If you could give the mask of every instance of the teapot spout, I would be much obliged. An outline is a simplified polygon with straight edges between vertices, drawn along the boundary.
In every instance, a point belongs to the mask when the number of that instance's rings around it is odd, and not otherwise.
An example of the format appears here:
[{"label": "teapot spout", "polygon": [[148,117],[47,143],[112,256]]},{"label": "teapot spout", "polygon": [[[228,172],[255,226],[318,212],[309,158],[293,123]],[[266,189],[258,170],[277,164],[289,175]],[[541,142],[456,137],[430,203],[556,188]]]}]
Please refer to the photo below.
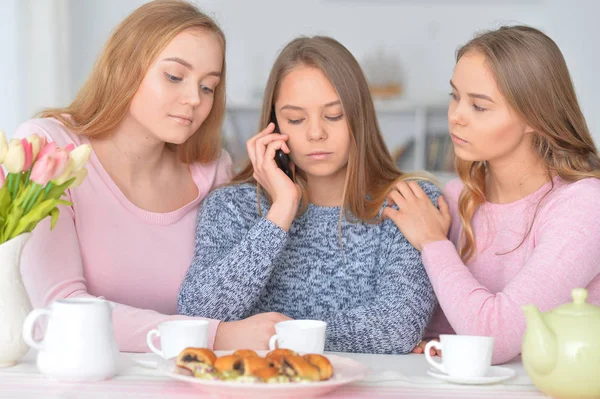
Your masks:
[{"label": "teapot spout", "polygon": [[526,305],[522,307],[527,323],[527,328],[524,339],[523,346],[523,361],[531,365],[534,371],[543,375],[550,373],[555,368],[557,360],[557,341],[554,332],[550,330],[543,318],[543,316],[535,305]]}]

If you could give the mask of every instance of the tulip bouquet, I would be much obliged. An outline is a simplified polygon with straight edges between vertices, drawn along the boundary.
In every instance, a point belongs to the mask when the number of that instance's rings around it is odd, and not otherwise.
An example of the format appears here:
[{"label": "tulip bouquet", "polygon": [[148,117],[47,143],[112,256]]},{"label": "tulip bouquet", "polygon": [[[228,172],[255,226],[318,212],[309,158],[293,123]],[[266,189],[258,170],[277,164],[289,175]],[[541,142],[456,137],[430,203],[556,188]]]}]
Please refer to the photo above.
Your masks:
[{"label": "tulip bouquet", "polygon": [[55,143],[47,143],[46,139],[35,134],[23,139],[12,139],[8,143],[4,132],[0,130],[0,162],[5,168],[0,167],[0,244],[5,242],[23,233],[32,231],[40,221],[48,216],[51,216],[51,229],[54,228],[59,215],[58,205],[72,205],[68,201],[61,199],[66,189],[78,186],[88,174],[85,166],[91,153],[91,145],[85,144],[75,147],[72,143],[63,148],[59,148]]}]

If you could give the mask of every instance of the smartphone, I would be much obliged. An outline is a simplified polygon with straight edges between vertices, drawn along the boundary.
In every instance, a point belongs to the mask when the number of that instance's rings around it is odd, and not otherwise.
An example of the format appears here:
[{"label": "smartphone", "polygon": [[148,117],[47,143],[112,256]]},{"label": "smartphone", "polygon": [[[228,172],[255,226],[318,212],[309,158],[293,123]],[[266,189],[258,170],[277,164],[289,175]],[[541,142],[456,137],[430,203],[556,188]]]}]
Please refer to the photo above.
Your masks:
[{"label": "smartphone", "polygon": [[[293,175],[290,163],[291,162],[288,154],[284,153],[281,149],[277,149],[275,156],[275,161],[278,167],[293,181]],[[274,133],[280,134],[281,132],[278,125],[277,121],[274,106],[271,111],[271,122],[273,122],[275,126]]]}]

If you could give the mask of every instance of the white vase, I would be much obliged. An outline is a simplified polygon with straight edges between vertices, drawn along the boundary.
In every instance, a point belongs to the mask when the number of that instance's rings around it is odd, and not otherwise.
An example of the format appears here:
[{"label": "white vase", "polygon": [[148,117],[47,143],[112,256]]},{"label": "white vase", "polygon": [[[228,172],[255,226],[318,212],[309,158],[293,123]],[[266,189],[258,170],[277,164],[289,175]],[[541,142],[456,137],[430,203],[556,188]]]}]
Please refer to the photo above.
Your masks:
[{"label": "white vase", "polygon": [[24,233],[0,245],[0,367],[9,367],[14,365],[27,353],[29,349],[22,337],[23,324],[32,307],[29,297],[22,281],[20,269],[21,255],[24,247],[32,233]]}]

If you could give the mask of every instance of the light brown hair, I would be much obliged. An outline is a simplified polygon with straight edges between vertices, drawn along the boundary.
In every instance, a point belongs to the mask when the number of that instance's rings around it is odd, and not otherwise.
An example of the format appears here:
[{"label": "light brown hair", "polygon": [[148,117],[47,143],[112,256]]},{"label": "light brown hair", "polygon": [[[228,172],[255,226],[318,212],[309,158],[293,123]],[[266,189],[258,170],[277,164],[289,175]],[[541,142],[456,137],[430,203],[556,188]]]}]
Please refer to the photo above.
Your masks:
[{"label": "light brown hair", "polygon": [[[509,105],[524,122],[534,130],[533,151],[545,164],[550,182],[555,175],[569,182],[591,177],[600,178],[600,158],[580,108],[564,57],[555,42],[540,30],[525,26],[505,26],[498,29],[482,33],[457,50],[456,63],[466,54],[475,52],[482,54],[496,81],[497,86]],[[476,209],[485,202],[487,162],[483,161],[467,161],[456,158],[457,173],[465,185],[457,202],[463,230],[459,250],[461,256],[465,262],[475,254],[476,244],[471,222]],[[532,229],[531,224],[525,238]]]},{"label": "light brown hair", "polygon": [[[281,82],[293,69],[300,67],[315,67],[324,73],[338,94],[350,132],[350,146],[345,185],[341,208],[348,220],[359,220],[371,223],[379,222],[378,215],[384,200],[392,185],[400,179],[416,178],[420,176],[416,174],[404,174],[397,169],[381,134],[368,85],[360,66],[352,54],[341,44],[332,38],[321,36],[300,37],[293,40],[281,51],[272,68],[265,89],[258,130],[262,130],[270,121],[271,111],[279,93]],[[259,212],[261,189],[254,178],[252,165],[249,161],[247,165],[234,179],[231,184],[248,183],[257,184]],[[296,181],[302,189],[302,198],[299,213],[304,212],[308,206],[307,183],[305,173],[296,167]]]},{"label": "light brown hair", "polygon": [[127,114],[131,102],[152,62],[176,35],[187,29],[197,29],[210,32],[218,37],[223,49],[223,63],[220,82],[215,90],[213,106],[209,114],[198,130],[184,143],[176,147],[179,157],[185,164],[197,161],[204,163],[213,161],[221,155],[221,127],[225,111],[225,36],[215,22],[192,4],[181,0],[157,0],[145,4],[136,9],[114,30],[101,53],[86,83],[82,86],[74,100],[69,106],[62,108],[48,109],[42,112],[39,116],[56,118],[77,134],[88,136],[100,136],[112,133]]}]

